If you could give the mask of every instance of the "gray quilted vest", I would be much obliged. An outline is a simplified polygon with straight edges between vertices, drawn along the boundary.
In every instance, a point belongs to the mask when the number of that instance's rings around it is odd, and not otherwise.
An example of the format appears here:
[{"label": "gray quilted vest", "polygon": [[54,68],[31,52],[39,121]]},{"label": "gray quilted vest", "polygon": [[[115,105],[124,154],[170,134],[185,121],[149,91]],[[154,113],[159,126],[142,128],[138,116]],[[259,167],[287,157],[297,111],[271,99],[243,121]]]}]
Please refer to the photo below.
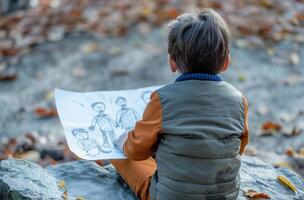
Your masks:
[{"label": "gray quilted vest", "polygon": [[239,191],[240,145],[240,137],[244,129],[244,107],[242,95],[239,91],[229,84],[222,81],[187,80],[171,84],[157,90],[161,102],[163,122],[162,123],[162,133],[156,153],[157,170],[152,179],[150,187],[150,194],[151,200],[228,200],[236,199]]}]

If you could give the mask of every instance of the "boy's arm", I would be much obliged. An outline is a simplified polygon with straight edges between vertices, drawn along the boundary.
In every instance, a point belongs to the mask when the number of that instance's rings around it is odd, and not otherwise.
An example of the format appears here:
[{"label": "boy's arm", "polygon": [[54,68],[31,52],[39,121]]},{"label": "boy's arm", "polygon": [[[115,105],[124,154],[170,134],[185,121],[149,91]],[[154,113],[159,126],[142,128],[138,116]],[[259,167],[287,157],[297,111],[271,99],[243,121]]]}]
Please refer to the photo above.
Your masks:
[{"label": "boy's arm", "polygon": [[123,151],[127,158],[134,160],[143,160],[147,159],[154,153],[157,146],[158,139],[161,132],[162,122],[162,115],[161,106],[158,94],[154,91],[151,95],[151,99],[146,108],[143,114],[142,120],[137,122],[134,129],[128,133],[128,136],[123,146]]},{"label": "boy's arm", "polygon": [[245,97],[243,97],[244,111],[244,130],[240,138],[241,140],[240,151],[240,155],[244,153],[245,148],[249,141],[249,134],[248,117],[248,103]]}]

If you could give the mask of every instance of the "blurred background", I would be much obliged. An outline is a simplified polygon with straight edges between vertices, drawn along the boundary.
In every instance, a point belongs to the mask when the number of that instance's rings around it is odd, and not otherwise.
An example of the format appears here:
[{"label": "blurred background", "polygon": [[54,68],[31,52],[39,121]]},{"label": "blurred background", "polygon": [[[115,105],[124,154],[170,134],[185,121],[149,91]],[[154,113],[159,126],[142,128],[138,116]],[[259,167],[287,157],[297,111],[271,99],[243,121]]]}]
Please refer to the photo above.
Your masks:
[{"label": "blurred background", "polygon": [[286,166],[304,176],[304,0],[180,0],[62,0],[0,0],[0,159],[15,157],[29,160],[45,165],[66,162],[77,158],[71,153],[66,145],[62,127],[57,116],[54,101],[54,88],[85,92],[105,90],[126,89],[165,84],[174,81],[177,75],[172,75],[168,69],[166,39],[168,22],[183,12],[194,12],[206,7],[211,7],[220,13],[229,23],[234,37],[231,47],[232,63],[228,71],[221,75],[223,79],[242,91],[249,101],[249,123],[252,141],[244,154],[258,157],[274,166]]}]

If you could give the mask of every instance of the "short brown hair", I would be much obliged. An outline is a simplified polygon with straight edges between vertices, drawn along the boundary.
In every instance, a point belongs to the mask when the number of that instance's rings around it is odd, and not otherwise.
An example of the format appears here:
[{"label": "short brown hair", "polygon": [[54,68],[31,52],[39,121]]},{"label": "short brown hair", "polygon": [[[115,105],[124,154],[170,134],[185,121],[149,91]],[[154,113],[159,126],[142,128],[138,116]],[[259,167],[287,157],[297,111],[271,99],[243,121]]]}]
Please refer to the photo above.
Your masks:
[{"label": "short brown hair", "polygon": [[215,74],[219,73],[226,60],[229,53],[230,34],[229,27],[221,17],[221,16],[211,9],[204,9],[198,14],[183,14],[178,17],[168,25],[169,29],[168,40],[168,52],[173,60],[175,61],[179,70],[183,73],[187,72],[200,73],[206,73]]}]

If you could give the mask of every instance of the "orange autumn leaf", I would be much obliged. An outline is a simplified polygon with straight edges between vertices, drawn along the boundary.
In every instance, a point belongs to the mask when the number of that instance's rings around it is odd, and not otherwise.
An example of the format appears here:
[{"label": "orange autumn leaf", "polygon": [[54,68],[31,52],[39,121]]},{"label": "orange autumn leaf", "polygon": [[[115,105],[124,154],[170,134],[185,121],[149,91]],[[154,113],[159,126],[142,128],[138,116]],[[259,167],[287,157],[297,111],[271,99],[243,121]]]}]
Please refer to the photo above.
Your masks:
[{"label": "orange autumn leaf", "polygon": [[40,107],[39,107],[35,109],[34,112],[38,117],[45,118],[50,117],[54,117],[58,115],[56,110],[55,109],[51,109]]},{"label": "orange autumn leaf", "polygon": [[295,149],[289,148],[288,147],[285,151],[285,154],[291,157],[294,157],[297,153],[293,150]]},{"label": "orange autumn leaf", "polygon": [[267,193],[258,192],[254,190],[249,190],[246,192],[244,192],[244,195],[247,197],[255,199],[264,198],[269,198],[269,199],[271,198],[270,195],[266,194]]},{"label": "orange autumn leaf", "polygon": [[282,128],[282,126],[280,124],[272,122],[273,121],[265,121],[267,122],[263,123],[261,127],[262,131],[262,135],[270,135],[274,133],[279,132]]}]

